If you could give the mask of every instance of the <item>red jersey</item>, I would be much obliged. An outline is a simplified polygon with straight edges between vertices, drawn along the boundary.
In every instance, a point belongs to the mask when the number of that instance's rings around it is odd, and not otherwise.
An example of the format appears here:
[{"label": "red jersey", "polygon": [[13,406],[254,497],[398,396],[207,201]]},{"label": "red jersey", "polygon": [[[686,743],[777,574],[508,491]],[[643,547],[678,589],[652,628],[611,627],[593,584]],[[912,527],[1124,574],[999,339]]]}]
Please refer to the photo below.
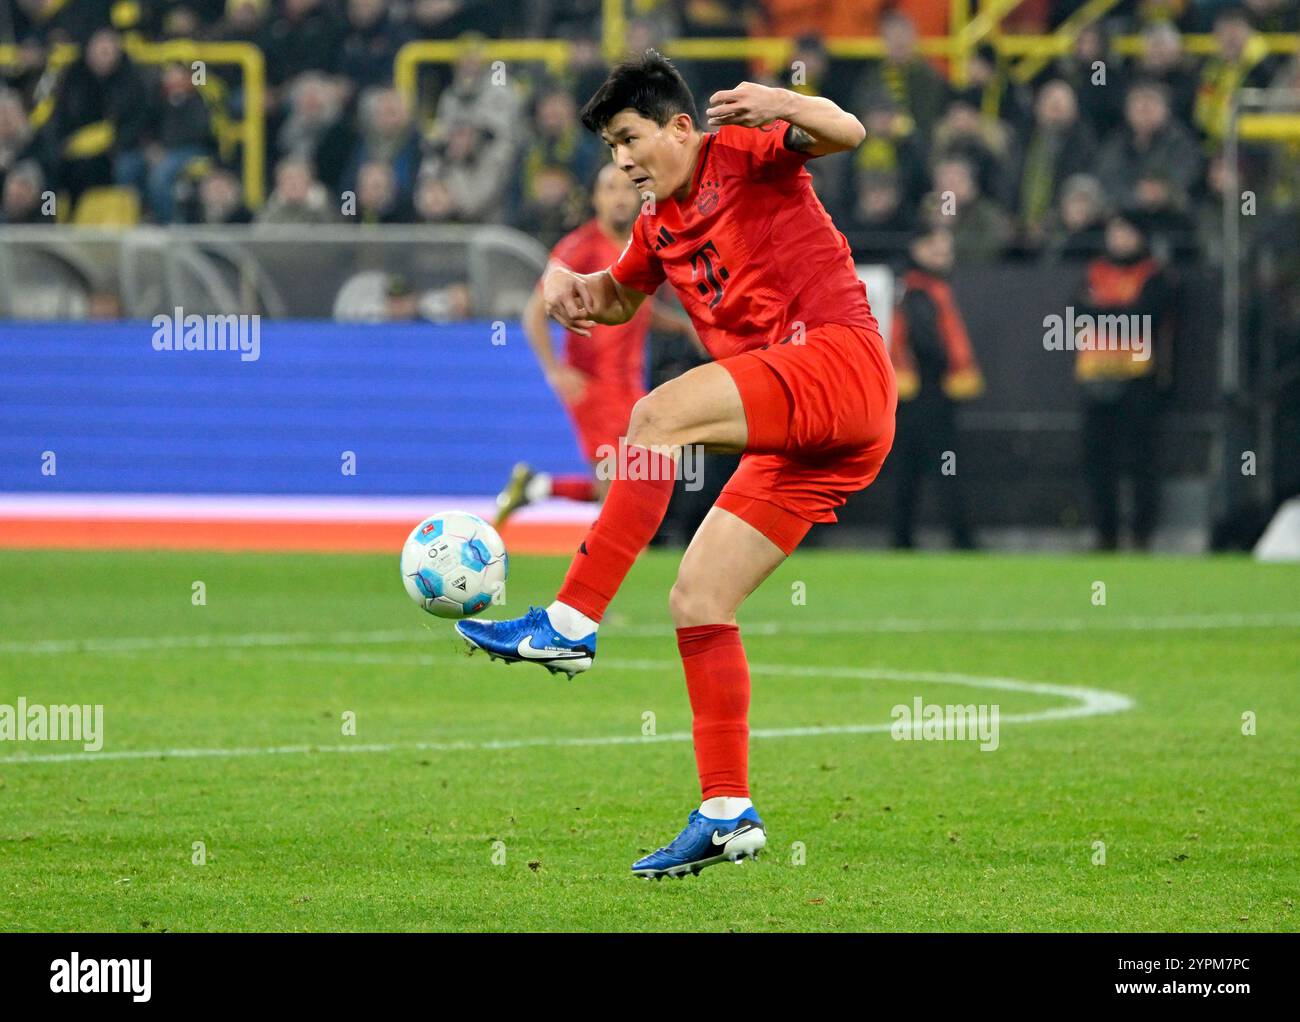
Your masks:
[{"label": "red jersey", "polygon": [[644,210],[633,225],[631,239],[611,271],[620,284],[649,295],[667,278],[672,283],[705,346],[716,360],[779,341],[801,328],[805,331],[829,322],[878,329],[848,246],[817,197],[805,164],[810,156],[784,147],[788,122],[777,120],[757,129],[728,125],[704,136],[688,198],[680,203],[671,197],[657,201],[654,213]]},{"label": "red jersey", "polygon": [[[628,391],[643,392],[645,387],[644,354],[651,313],[650,303],[646,301],[628,323],[617,325],[598,325],[592,328],[590,338],[566,331],[563,359],[567,364],[593,377],[599,385],[606,384]],[[601,230],[597,221],[593,218],[561,239],[552,250],[551,259],[578,273],[593,273],[606,269],[618,258],[619,248]]]}]

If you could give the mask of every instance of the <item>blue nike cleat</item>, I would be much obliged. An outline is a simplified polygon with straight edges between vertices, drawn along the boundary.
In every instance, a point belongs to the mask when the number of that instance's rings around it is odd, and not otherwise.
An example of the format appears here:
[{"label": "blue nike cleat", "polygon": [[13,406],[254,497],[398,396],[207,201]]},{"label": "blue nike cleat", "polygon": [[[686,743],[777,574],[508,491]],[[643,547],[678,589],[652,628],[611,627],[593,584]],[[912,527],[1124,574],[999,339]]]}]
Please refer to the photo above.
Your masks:
[{"label": "blue nike cleat", "polygon": [[671,844],[647,855],[632,864],[632,874],[650,879],[660,879],[664,876],[682,877],[687,873],[697,874],[705,867],[725,861],[732,861],[739,865],[744,858],[755,858],[766,842],[765,828],[755,809],[750,807],[736,818],[723,820],[706,817],[697,810],[691,811],[687,825]]},{"label": "blue nike cleat", "polygon": [[545,608],[531,607],[523,618],[500,621],[459,620],[454,627],[468,645],[471,653],[477,649],[485,650],[491,659],[500,659],[510,662],[530,662],[542,665],[552,673],[564,672],[572,676],[592,667],[596,645],[596,632],[576,641],[565,638],[554,629]]}]

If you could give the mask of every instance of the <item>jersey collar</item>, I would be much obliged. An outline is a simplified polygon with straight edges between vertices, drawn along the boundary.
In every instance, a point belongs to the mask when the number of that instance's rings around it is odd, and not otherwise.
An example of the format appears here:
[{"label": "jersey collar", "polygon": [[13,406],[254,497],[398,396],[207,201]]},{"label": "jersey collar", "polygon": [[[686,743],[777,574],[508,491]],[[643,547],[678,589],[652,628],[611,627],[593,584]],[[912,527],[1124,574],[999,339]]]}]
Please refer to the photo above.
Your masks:
[{"label": "jersey collar", "polygon": [[700,148],[690,190],[683,203],[688,204],[694,197],[698,189],[711,151],[711,147],[716,137],[716,132],[706,133]]}]

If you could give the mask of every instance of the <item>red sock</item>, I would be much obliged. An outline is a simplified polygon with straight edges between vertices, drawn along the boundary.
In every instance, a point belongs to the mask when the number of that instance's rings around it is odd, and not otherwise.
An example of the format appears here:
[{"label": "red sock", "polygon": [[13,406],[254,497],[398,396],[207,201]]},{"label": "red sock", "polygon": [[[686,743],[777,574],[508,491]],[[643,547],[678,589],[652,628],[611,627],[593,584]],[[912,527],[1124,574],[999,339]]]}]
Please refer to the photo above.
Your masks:
[{"label": "red sock", "polygon": [[626,448],[627,471],[612,481],[604,505],[574,558],[557,596],[558,600],[599,622],[637,556],[651,540],[661,524],[674,488],[676,464],[672,457],[647,448],[630,446]]},{"label": "red sock", "polygon": [[553,496],[579,501],[590,502],[596,500],[594,481],[590,476],[578,475],[564,475],[552,477],[551,490]]},{"label": "red sock", "polygon": [[737,625],[718,624],[678,628],[676,632],[692,709],[694,746],[703,799],[715,797],[750,797],[747,780],[750,688],[749,668]]}]

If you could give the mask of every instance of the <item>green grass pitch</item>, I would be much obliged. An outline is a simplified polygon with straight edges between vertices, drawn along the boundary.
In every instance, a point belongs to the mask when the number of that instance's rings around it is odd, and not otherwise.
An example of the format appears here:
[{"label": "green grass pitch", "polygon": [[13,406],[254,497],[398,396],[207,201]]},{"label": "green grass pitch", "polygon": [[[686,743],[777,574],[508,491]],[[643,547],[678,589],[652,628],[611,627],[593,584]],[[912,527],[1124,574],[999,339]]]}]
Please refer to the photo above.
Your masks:
[{"label": "green grass pitch", "polygon": [[[665,601],[679,555],[654,550],[639,561],[606,620],[595,670],[572,681],[459,653],[449,623],[423,615],[403,594],[394,557],[96,552],[0,552],[0,704],[103,704],[105,741],[98,755],[68,743],[0,741],[0,930],[1297,930],[1300,916],[1300,569],[1229,558],[898,556],[835,551],[797,553],[741,611],[753,681],[751,779],[770,842],[758,862],[712,867],[698,877],[649,883],[627,875],[632,859],[672,838],[697,800],[688,705]],[[895,741],[887,731],[892,708],[921,696],[929,704],[997,704],[1003,721],[996,751],[969,741]],[[512,563],[509,610],[551,598],[566,565],[561,559],[517,557]],[[206,605],[193,604],[194,581],[204,583]]]}]

